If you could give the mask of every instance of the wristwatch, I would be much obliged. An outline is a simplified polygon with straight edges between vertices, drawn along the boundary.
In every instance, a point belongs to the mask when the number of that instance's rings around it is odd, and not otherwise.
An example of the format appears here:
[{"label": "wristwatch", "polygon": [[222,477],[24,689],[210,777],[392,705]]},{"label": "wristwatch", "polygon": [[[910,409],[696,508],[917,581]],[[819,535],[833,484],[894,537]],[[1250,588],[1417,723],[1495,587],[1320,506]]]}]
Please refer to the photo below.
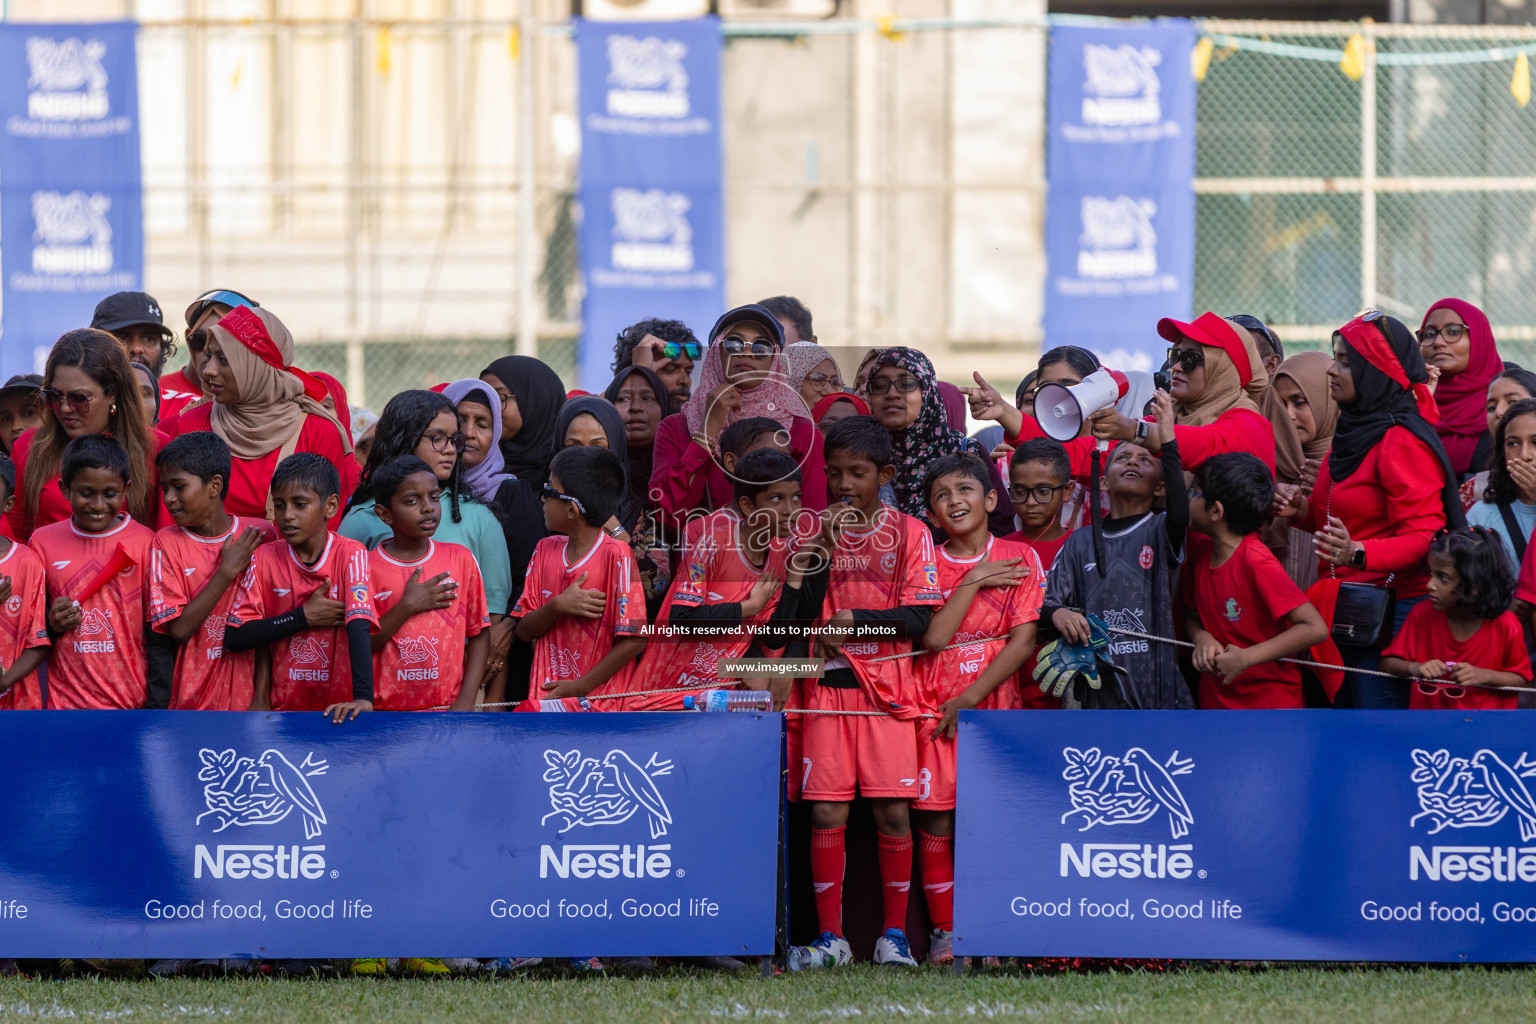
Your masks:
[{"label": "wristwatch", "polygon": [[1148,438],[1150,431],[1150,425],[1148,421],[1144,419],[1138,419],[1136,423],[1134,439],[1134,443],[1139,444],[1143,443]]},{"label": "wristwatch", "polygon": [[1363,544],[1354,548],[1349,557],[1348,562],[1350,566],[1359,569],[1364,569],[1366,562],[1366,553]]}]

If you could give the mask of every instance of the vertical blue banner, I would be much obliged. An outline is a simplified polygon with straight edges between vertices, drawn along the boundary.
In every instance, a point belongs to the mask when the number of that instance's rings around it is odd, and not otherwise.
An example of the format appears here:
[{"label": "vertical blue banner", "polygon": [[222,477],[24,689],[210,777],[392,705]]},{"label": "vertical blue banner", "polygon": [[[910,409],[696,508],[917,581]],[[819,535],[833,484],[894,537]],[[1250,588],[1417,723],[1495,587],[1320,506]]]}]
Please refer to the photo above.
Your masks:
[{"label": "vertical blue banner", "polygon": [[602,23],[577,19],[581,153],[579,196],[582,208],[580,247],[585,286],[582,335],[578,356],[580,387],[598,392],[609,382],[614,335],[633,322],[652,316],[683,320],[700,333],[723,311],[724,230],[720,112],[721,29],[717,18],[671,23]]},{"label": "vertical blue banner", "polygon": [[95,304],[108,293],[142,289],[143,255],[142,193],[134,22],[87,24],[0,24],[0,295],[0,379],[37,368],[60,333],[89,324]]},{"label": "vertical blue banner", "polygon": [[1046,220],[1047,284],[1044,323],[1046,346],[1074,344],[1093,349],[1106,364],[1118,369],[1155,369],[1165,345],[1155,333],[1155,322],[1163,316],[1187,317],[1191,311],[1194,244],[1195,83],[1189,65],[1196,32],[1188,20],[1166,19],[1138,26],[1100,28],[1054,25],[1051,31],[1049,70],[1048,208]]}]

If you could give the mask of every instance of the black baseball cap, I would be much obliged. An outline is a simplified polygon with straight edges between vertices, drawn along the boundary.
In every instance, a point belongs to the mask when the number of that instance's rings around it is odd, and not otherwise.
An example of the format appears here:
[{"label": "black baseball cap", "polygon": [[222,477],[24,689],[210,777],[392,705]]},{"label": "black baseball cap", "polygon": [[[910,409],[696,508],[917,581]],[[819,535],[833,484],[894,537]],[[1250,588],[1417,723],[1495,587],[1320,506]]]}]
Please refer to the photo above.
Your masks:
[{"label": "black baseball cap", "polygon": [[730,325],[741,322],[752,322],[764,328],[774,340],[781,351],[784,347],[784,335],[783,326],[770,310],[759,304],[748,304],[732,309],[724,314],[716,321],[709,335],[711,345]]},{"label": "black baseball cap", "polygon": [[44,379],[41,374],[17,374],[10,378],[0,389],[0,401],[19,393],[34,393],[43,387]]},{"label": "black baseball cap", "polygon": [[109,295],[96,306],[90,327],[112,332],[134,326],[152,326],[158,328],[166,335],[173,333],[165,325],[159,303],[147,293],[125,291]]}]

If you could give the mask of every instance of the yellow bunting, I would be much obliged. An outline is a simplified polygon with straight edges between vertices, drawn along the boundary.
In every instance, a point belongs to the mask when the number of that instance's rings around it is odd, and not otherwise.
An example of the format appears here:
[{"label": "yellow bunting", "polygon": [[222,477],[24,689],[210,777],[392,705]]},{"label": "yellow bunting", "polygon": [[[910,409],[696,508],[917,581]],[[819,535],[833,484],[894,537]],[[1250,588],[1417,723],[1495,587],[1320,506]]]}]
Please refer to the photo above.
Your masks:
[{"label": "yellow bunting", "polygon": [[509,29],[507,34],[506,45],[509,58],[514,61],[520,60],[521,56],[521,40],[519,27],[514,26]]},{"label": "yellow bunting", "polygon": [[1348,39],[1339,66],[1341,71],[1353,80],[1358,81],[1363,77],[1365,70],[1366,42],[1364,36],[1356,33]]},{"label": "yellow bunting", "polygon": [[232,74],[230,85],[231,92],[238,89],[243,73],[245,65],[243,56],[236,64]]},{"label": "yellow bunting", "polygon": [[375,42],[376,50],[376,71],[382,75],[388,75],[392,67],[392,30],[387,24],[378,29]]},{"label": "yellow bunting", "polygon": [[1531,98],[1531,92],[1530,69],[1528,55],[1521,53],[1516,59],[1510,87],[1511,94],[1522,109],[1527,106]]},{"label": "yellow bunting", "polygon": [[1197,82],[1203,82],[1208,72],[1214,48],[1213,41],[1208,37],[1202,37],[1192,51],[1190,59],[1192,75]]},{"label": "yellow bunting", "polygon": [[893,15],[883,15],[876,19],[877,30],[882,35],[894,42],[905,40],[906,34],[894,28],[896,19]]}]

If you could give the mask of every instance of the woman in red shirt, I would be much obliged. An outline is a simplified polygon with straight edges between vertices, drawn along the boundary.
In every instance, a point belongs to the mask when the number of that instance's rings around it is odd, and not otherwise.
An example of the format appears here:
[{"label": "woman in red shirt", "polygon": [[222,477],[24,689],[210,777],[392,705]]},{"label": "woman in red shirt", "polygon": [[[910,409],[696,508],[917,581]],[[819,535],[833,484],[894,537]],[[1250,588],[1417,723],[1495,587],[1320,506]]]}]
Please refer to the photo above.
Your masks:
[{"label": "woman in red shirt", "polygon": [[[309,452],[321,455],[338,467],[343,493],[354,491],[359,472],[345,428],[320,402],[327,393],[323,384],[292,366],[294,347],[290,331],[267,309],[238,306],[223,315],[208,331],[200,372],[205,391],[214,401],[188,410],[165,427],[176,434],[210,429],[227,442],[232,454],[232,474],[225,491],[226,509],[235,515],[266,519],[270,480],[278,462],[286,454]],[[330,527],[334,530],[340,521],[340,511]]]},{"label": "woman in red shirt", "polygon": [[56,343],[48,358],[41,394],[45,408],[42,424],[20,435],[11,452],[19,485],[19,500],[5,518],[15,538],[26,542],[36,528],[66,519],[72,514],[69,503],[57,485],[63,449],[75,437],[96,434],[112,435],[128,451],[131,466],[145,468],[129,484],[126,508],[133,519],[154,530],[164,521],[155,468],[155,456],[167,437],[148,424],[140,396],[139,384],[117,340],[107,332],[88,328],[67,332]]},{"label": "woman in red shirt", "polygon": [[[1258,409],[1257,399],[1267,387],[1268,377],[1250,333],[1209,311],[1189,323],[1166,318],[1158,321],[1158,334],[1173,345],[1169,354],[1176,422],[1175,434],[1183,466],[1191,471],[1216,454],[1242,451],[1258,456],[1273,473],[1276,467],[1274,428]],[[1135,442],[1155,452],[1160,450],[1155,429],[1110,407],[1092,416],[1092,434],[1099,439]]]},{"label": "woman in red shirt", "polygon": [[[1426,561],[1434,534],[1447,525],[1458,529],[1466,524],[1451,463],[1431,422],[1438,415],[1427,385],[1428,375],[1415,336],[1402,322],[1373,310],[1341,327],[1333,336],[1334,361],[1328,369],[1330,393],[1340,409],[1331,451],[1321,468],[1309,500],[1294,486],[1277,487],[1278,515],[1293,518],[1297,527],[1314,531],[1321,578],[1311,595],[1322,610],[1332,608],[1339,583],[1363,583],[1392,589],[1396,599],[1392,634],[1400,630],[1410,611],[1425,597],[1428,580]],[[1337,707],[1407,708],[1408,688],[1400,682],[1349,673],[1335,699]],[[1345,665],[1377,670],[1384,642],[1373,647],[1340,647]]]},{"label": "woman in red shirt", "polygon": [[759,305],[745,305],[722,314],[710,333],[711,345],[704,357],[699,384],[680,411],[663,419],[657,429],[650,486],[660,512],[678,539],[691,513],[704,514],[729,504],[733,491],[729,476],[714,456],[720,431],[738,419],[763,415],[778,421],[789,435],[791,454],[802,464],[802,507],[813,512],[825,509],[827,502],[822,460],[821,439],[798,392],[788,384],[783,365],[783,327],[770,311]]}]

